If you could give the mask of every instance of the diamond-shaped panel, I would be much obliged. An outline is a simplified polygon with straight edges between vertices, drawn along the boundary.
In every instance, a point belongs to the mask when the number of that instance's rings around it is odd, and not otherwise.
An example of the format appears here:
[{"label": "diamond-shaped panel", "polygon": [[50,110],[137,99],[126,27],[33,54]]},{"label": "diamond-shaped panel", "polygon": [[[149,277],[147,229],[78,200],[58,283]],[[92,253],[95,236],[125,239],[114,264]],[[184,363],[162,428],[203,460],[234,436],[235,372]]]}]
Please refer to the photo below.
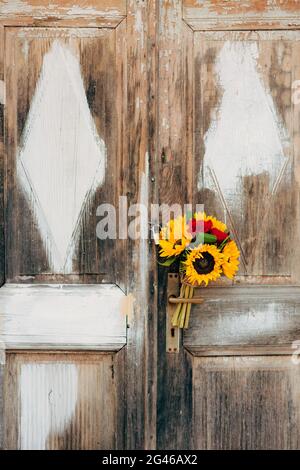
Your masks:
[{"label": "diamond-shaped panel", "polygon": [[105,181],[106,149],[104,143],[99,137],[89,109],[78,60],[68,47],[55,40],[50,50],[44,57],[41,73],[32,103],[23,136],[22,146],[18,158],[18,176],[23,188],[28,196],[32,205],[53,272],[72,272],[72,257],[75,249],[81,215],[87,201],[93,191]]},{"label": "diamond-shaped panel", "polygon": [[[205,151],[203,167],[205,186],[213,185],[211,189],[217,192],[234,225],[234,212],[243,212],[242,201],[244,189],[243,185],[247,177],[260,176],[269,184],[268,194],[270,198],[274,193],[289,159],[286,155],[286,149],[289,144],[289,136],[276,111],[271,95],[264,85],[260,75],[258,62],[259,52],[257,43],[253,41],[226,41],[220,51],[215,64],[215,70],[222,94],[218,108],[214,111],[210,126],[205,136]],[[267,212],[267,201],[264,199],[263,203]],[[199,178],[199,190],[202,185]]]}]

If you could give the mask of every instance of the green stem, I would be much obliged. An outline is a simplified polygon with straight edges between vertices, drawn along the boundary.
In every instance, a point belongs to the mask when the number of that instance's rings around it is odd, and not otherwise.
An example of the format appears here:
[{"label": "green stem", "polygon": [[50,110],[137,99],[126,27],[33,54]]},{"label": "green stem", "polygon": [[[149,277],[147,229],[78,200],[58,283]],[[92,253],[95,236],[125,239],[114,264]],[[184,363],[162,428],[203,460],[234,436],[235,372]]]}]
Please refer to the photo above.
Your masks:
[{"label": "green stem", "polygon": [[[181,303],[179,304],[178,304],[174,313],[172,317],[172,326],[177,327],[179,323],[180,313],[182,305]],[[184,292],[184,286],[182,283],[180,290],[180,297],[182,297]]]},{"label": "green stem", "polygon": [[[187,307],[186,315],[185,319],[184,328],[186,329],[188,328],[190,316],[192,304],[188,302]],[[189,293],[189,298],[192,298],[194,293],[194,289],[191,285]]]},{"label": "green stem", "polygon": [[[186,313],[187,305],[188,304],[184,303],[181,310],[180,317],[179,328],[183,328],[185,323],[185,317]],[[189,296],[189,289],[190,289],[188,285],[185,286],[184,294],[184,298],[188,298]]]}]

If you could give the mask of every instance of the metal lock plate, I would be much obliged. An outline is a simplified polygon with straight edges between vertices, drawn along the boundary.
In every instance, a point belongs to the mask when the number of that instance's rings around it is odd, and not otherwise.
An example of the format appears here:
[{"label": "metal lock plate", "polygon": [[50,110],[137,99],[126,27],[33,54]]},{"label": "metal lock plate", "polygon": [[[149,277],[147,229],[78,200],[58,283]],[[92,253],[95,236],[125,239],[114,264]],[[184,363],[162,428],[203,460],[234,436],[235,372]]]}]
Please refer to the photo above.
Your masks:
[{"label": "metal lock plate", "polygon": [[176,309],[177,305],[175,304],[171,304],[168,300],[170,296],[178,297],[180,289],[180,281],[179,274],[175,273],[169,273],[168,276],[167,297],[166,318],[166,352],[171,353],[179,353],[180,341],[180,337],[181,333],[179,328],[172,326],[172,317]]}]

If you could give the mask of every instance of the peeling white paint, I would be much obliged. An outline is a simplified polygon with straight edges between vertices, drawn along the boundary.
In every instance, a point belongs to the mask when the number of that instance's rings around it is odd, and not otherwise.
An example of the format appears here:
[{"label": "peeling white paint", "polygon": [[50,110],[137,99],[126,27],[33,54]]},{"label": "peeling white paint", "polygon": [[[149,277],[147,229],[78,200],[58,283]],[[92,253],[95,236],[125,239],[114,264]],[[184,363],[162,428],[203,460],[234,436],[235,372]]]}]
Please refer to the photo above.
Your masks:
[{"label": "peeling white paint", "polygon": [[77,243],[81,217],[87,203],[94,191],[104,182],[106,161],[106,149],[104,143],[99,137],[88,105],[78,60],[67,47],[56,40],[49,51],[44,57],[42,69],[23,134],[21,147],[18,157],[18,177],[34,211],[52,271],[59,273],[72,273],[72,259]]},{"label": "peeling white paint", "polygon": [[5,105],[5,82],[2,80],[0,80],[0,103],[4,105]]},{"label": "peeling white paint", "polygon": [[1,3],[0,7],[0,11],[2,15],[7,14],[19,13],[28,14],[32,13],[33,9],[33,7],[32,6],[28,4],[28,2],[20,0],[3,0]]},{"label": "peeling white paint", "polygon": [[58,349],[119,350],[126,342],[126,322],[123,314],[125,294],[115,285],[55,285],[7,284],[0,288],[0,350],[2,342],[7,349]]},{"label": "peeling white paint", "polygon": [[104,15],[109,13],[110,17],[116,16],[116,17],[120,15],[120,12],[112,7],[110,9],[109,7],[104,11],[91,7],[81,7],[77,5],[73,5],[70,9],[69,7],[67,14],[73,16],[99,16]]},{"label": "peeling white paint", "polygon": [[2,341],[0,341],[0,365],[5,365],[6,360],[5,343]]},{"label": "peeling white paint", "polygon": [[289,145],[287,132],[276,111],[270,92],[266,89],[260,76],[257,60],[259,52],[256,42],[226,41],[219,54],[215,68],[223,94],[218,110],[215,110],[210,127],[205,136],[204,177],[207,184],[213,172],[229,207],[233,201],[232,207],[236,206],[235,198],[240,197],[242,179],[247,176],[265,173],[269,175],[270,193],[275,186],[283,167],[286,163],[285,148]]},{"label": "peeling white paint", "polygon": [[91,6],[84,5],[86,6],[73,5],[70,7],[62,5],[59,1],[53,4],[49,4],[32,5],[28,2],[23,0],[2,0],[0,3],[0,14],[4,15],[21,14],[49,15],[49,11],[57,11],[68,16],[95,17],[107,16],[114,17],[120,16],[120,11],[113,6],[109,6],[103,10],[95,8]]},{"label": "peeling white paint", "polygon": [[[138,9],[135,14],[135,29],[136,33],[138,33],[141,39],[141,46],[143,49],[144,43],[144,24],[142,16],[142,11],[139,9]],[[139,38],[138,39],[139,41]]]},{"label": "peeling white paint", "polygon": [[28,61],[29,49],[29,44],[27,39],[25,39],[23,43],[22,50],[25,60],[26,61]]},{"label": "peeling white paint", "polygon": [[73,364],[53,363],[30,363],[21,365],[19,388],[19,394],[21,407],[20,426],[20,450],[42,450],[47,449],[47,439],[51,433],[59,434],[64,432],[73,416],[76,408],[78,380],[77,367]]}]

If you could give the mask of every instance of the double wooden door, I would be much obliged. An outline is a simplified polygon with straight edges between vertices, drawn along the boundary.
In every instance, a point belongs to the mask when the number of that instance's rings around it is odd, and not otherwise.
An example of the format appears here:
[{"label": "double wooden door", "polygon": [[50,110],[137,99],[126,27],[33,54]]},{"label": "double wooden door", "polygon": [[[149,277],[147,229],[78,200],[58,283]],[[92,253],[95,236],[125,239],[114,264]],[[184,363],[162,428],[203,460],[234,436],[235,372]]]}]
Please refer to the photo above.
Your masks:
[{"label": "double wooden door", "polygon": [[[0,390],[1,413],[0,438],[2,448],[27,449],[138,449],[217,449],[298,448],[300,444],[300,376],[298,352],[300,342],[299,235],[299,152],[300,8],[297,2],[216,1],[176,0],[171,1],[105,0],[47,2],[0,2],[0,79],[1,241],[0,337],[1,341]],[[99,240],[96,229],[100,214],[98,207],[105,202],[118,209],[126,195],[128,205],[139,203],[151,209],[151,204],[202,203],[206,211],[226,220],[241,250],[241,268],[235,284],[224,283],[200,290],[206,302],[193,308],[190,327],[183,335],[177,352],[166,351],[166,316],[168,289],[173,282],[163,269],[157,269],[155,245],[150,237],[151,225],[136,226],[136,231],[150,236]]]}]

